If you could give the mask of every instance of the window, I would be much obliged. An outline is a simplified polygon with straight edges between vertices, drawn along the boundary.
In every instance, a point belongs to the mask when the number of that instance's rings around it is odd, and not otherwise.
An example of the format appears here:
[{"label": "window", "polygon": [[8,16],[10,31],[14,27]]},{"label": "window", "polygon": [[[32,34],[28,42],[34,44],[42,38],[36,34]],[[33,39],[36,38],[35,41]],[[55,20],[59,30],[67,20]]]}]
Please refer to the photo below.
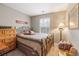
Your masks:
[{"label": "window", "polygon": [[48,33],[50,29],[50,18],[48,17],[44,18],[41,18],[40,21],[40,33]]}]

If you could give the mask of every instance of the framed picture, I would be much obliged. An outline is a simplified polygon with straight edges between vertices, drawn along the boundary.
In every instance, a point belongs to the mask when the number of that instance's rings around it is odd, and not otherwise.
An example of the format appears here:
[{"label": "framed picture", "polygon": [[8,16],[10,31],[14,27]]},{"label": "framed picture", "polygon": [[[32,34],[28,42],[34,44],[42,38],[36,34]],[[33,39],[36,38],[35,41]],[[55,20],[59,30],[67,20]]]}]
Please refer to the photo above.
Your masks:
[{"label": "framed picture", "polygon": [[26,21],[20,20],[16,20],[16,23],[23,24],[28,24],[28,22]]},{"label": "framed picture", "polygon": [[69,29],[78,29],[79,28],[79,24],[78,15],[78,4],[76,4],[69,13],[69,19],[68,24],[69,22]]}]

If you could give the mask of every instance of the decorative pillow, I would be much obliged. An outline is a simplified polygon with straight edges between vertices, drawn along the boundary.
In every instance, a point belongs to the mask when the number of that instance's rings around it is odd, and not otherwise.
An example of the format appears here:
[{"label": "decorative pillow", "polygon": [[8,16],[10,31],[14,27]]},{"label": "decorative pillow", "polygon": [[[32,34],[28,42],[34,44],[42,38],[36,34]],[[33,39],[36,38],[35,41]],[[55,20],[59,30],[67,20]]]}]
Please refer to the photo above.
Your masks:
[{"label": "decorative pillow", "polygon": [[75,47],[71,47],[69,52],[68,55],[74,56],[78,54],[76,53],[78,53],[76,48]]},{"label": "decorative pillow", "polygon": [[64,50],[68,50],[69,51],[72,46],[72,44],[68,43],[65,41],[60,41],[58,45],[59,49]]},{"label": "decorative pillow", "polygon": [[29,31],[25,31],[24,29],[23,33],[24,35],[28,35],[29,33]]},{"label": "decorative pillow", "polygon": [[31,35],[35,34],[35,32],[31,30]]},{"label": "decorative pillow", "polygon": [[28,31],[24,31],[23,34],[26,35],[31,35],[35,34],[35,32],[30,30]]}]

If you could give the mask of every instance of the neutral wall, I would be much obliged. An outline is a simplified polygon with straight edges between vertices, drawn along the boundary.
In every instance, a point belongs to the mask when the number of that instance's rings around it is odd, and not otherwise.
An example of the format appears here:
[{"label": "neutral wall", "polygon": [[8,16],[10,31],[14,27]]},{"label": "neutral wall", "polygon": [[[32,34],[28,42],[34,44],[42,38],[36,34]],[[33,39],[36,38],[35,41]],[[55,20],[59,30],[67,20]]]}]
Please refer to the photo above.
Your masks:
[{"label": "neutral wall", "polygon": [[[16,26],[16,28],[23,26],[30,26],[30,17],[20,12],[8,7],[1,4],[0,5],[0,26]],[[18,24],[17,25],[16,20],[25,20],[29,23],[27,24]]]},{"label": "neutral wall", "polygon": [[32,31],[39,32],[39,28],[40,30],[39,25],[39,17],[35,16],[33,17],[31,17],[31,28],[34,30]]}]

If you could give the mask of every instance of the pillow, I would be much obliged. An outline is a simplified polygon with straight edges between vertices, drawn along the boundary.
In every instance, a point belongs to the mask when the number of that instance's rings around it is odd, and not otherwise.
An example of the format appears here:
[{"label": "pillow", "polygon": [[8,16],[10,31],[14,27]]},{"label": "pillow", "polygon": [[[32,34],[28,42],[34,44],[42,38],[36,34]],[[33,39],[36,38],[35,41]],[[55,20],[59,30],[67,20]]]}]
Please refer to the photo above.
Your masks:
[{"label": "pillow", "polygon": [[31,33],[32,35],[36,33],[35,32],[31,30]]},{"label": "pillow", "polygon": [[77,49],[75,47],[71,47],[69,52],[71,56],[72,55],[74,56],[77,55]]},{"label": "pillow", "polygon": [[68,50],[69,51],[72,46],[73,45],[65,41],[60,41],[58,45],[59,49],[64,50]]},{"label": "pillow", "polygon": [[31,35],[35,34],[35,32],[30,30],[26,31],[24,31],[23,34],[26,35]]},{"label": "pillow", "polygon": [[29,31],[25,31],[24,29],[23,33],[24,35],[28,35],[29,33]]}]

